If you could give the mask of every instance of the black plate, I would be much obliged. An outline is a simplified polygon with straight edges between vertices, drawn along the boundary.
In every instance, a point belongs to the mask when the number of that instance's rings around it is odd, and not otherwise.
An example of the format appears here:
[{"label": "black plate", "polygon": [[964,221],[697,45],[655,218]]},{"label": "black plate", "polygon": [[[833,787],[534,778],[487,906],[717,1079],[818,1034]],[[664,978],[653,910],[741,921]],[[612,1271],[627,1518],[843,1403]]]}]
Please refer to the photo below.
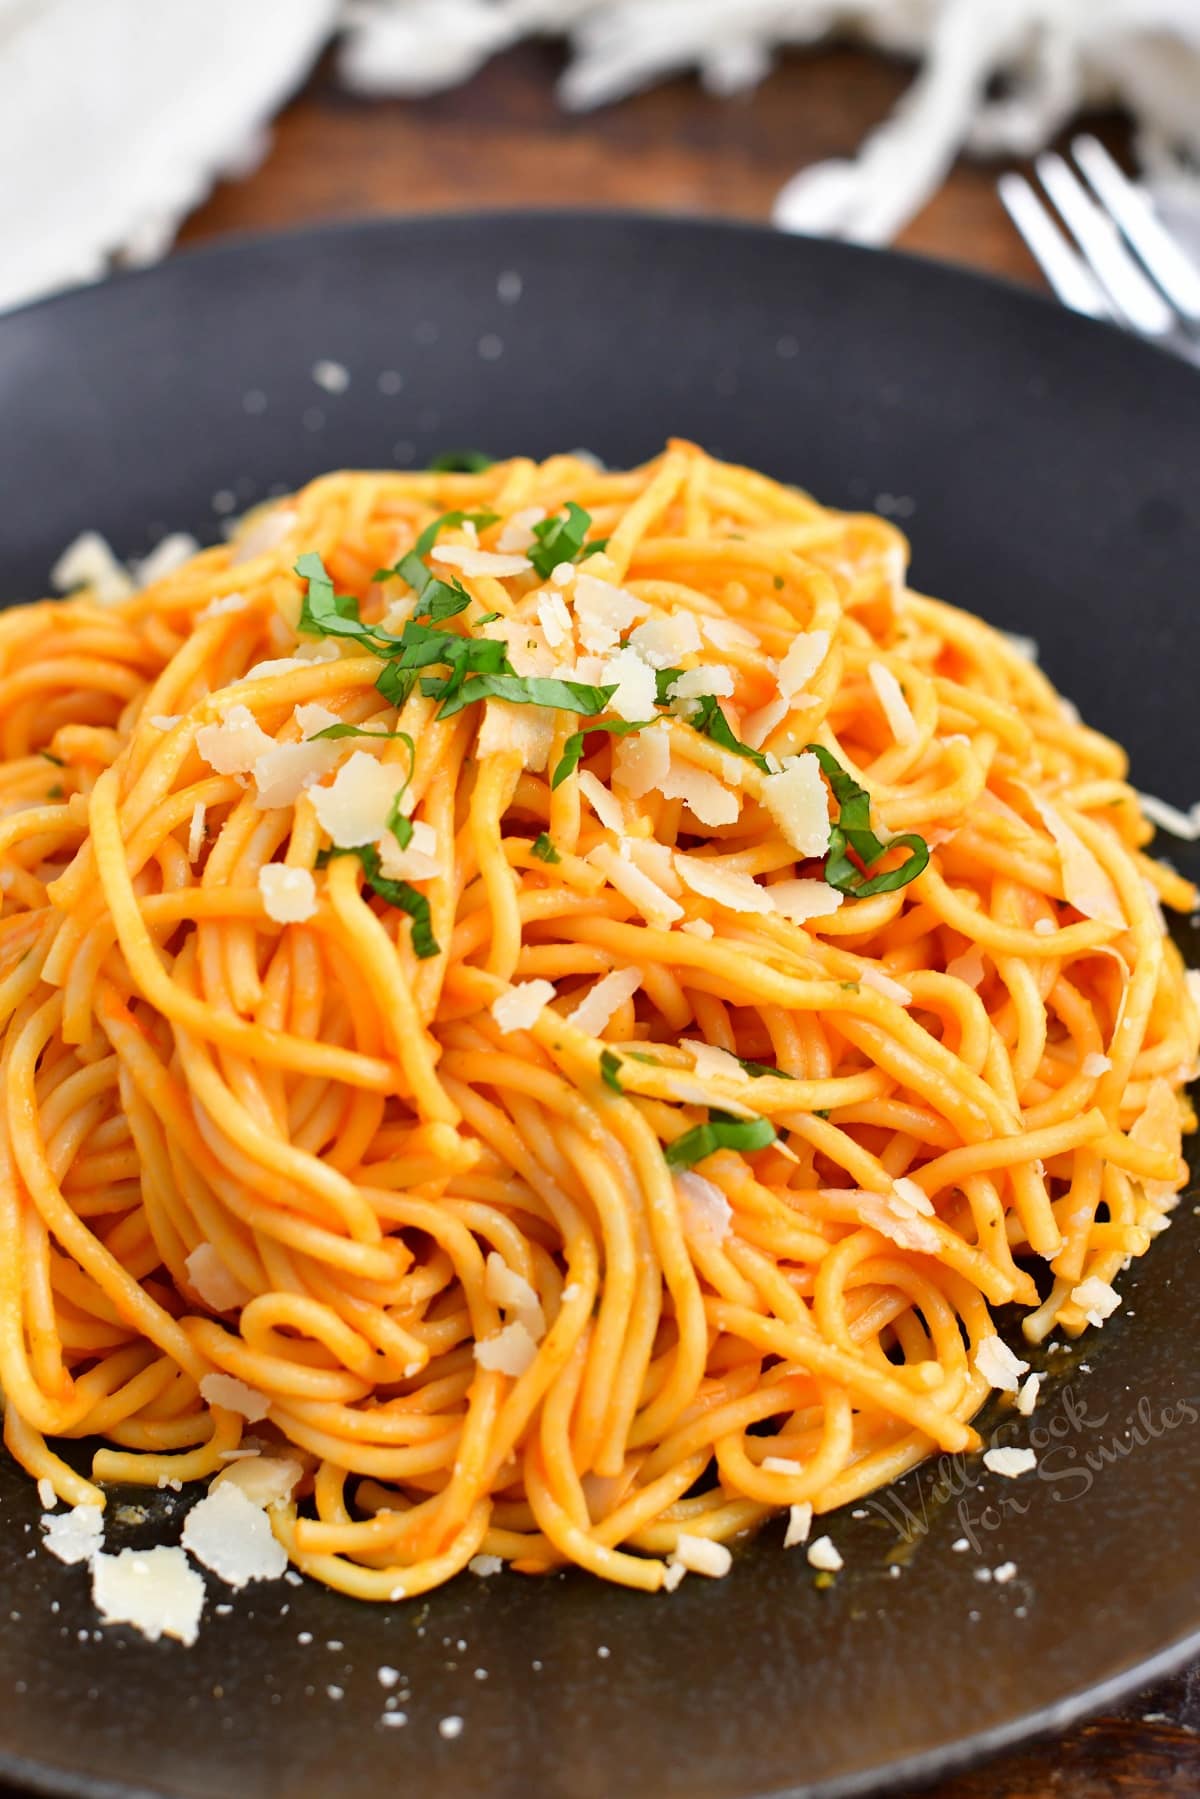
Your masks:
[{"label": "black plate", "polygon": [[[1183,803],[1194,797],[1200,736],[1196,691],[1200,378],[1154,351],[998,285],[912,260],[726,226],[618,217],[527,215],[377,223],[219,248],[0,321],[4,597],[40,592],[52,557],[82,524],[99,526],[128,555],[170,526],[215,535],[214,494],[243,504],[337,464],[420,463],[448,444],[536,454],[586,445],[614,464],[646,457],[672,432],[811,488],[829,503],[891,509],[913,535],[917,582],[1043,644],[1044,663],[1090,718],[1131,745],[1138,782]],[[46,1792],[95,1795],[380,1795],[721,1799],[890,1790],[1099,1705],[1200,1648],[1200,1354],[1192,1281],[1200,1224],[1188,1199],[1168,1234],[1124,1281],[1125,1309],[1066,1355],[1028,1434],[1043,1449],[1038,1473],[1013,1484],[962,1460],[923,1468],[832,1531],[848,1565],[832,1590],[816,1591],[808,1565],[769,1527],[721,1585],[689,1580],[673,1598],[638,1596],[570,1574],[541,1582],[463,1576],[424,1605],[370,1610],[311,1586],[213,1594],[199,1644],[150,1646],[120,1628],[95,1636],[85,1577],[37,1551],[36,1498],[9,1463],[0,1460],[0,1772]],[[382,1664],[409,1677],[406,1727],[382,1727]],[[332,396],[311,380],[319,357],[348,367],[349,390]],[[973,1577],[1011,1559],[1017,1576],[1002,1586]],[[451,1713],[466,1720],[458,1740],[443,1740],[436,1723]],[[152,1541],[155,1524],[115,1533],[118,1541]],[[965,1531],[980,1548],[952,1553]]]}]

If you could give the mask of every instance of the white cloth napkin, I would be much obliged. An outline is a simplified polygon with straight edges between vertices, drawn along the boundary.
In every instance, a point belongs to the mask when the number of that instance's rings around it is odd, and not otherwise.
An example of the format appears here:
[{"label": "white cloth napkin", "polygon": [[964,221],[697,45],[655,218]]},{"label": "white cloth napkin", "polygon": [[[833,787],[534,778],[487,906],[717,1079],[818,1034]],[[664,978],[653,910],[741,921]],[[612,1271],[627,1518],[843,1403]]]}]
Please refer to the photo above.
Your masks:
[{"label": "white cloth napkin", "polygon": [[1040,145],[1084,104],[1125,103],[1136,117],[1139,155],[1152,186],[1168,195],[1175,224],[1200,215],[1200,0],[0,0],[0,78],[7,101],[0,113],[0,307],[101,272],[113,260],[150,260],[167,250],[181,221],[221,174],[249,168],[264,149],[268,123],[332,38],[339,39],[338,70],[347,88],[368,94],[421,94],[461,83],[492,55],[529,35],[562,35],[572,51],[558,94],[570,110],[598,106],[683,69],[696,68],[707,85],[723,93],[754,86],[779,50],[840,34],[918,59],[920,71],[894,114],[870,135],[855,158],[800,170],[778,196],[774,219],[784,228],[888,242],[936,189],[961,149],[994,157],[1024,154]]}]

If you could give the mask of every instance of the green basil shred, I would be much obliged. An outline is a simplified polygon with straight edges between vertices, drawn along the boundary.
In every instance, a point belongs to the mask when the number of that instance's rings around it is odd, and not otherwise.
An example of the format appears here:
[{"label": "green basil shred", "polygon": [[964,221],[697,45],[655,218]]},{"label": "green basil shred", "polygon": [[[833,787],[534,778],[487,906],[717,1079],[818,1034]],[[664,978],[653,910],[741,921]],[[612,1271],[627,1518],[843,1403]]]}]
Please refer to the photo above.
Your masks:
[{"label": "green basil shred", "polygon": [[[831,829],[829,851],[823,876],[828,885],[852,898],[863,898],[897,890],[918,877],[929,863],[929,847],[923,838],[914,833],[892,837],[883,843],[870,827],[870,796],[821,744],[809,744],[806,749],[815,755],[839,805],[839,818]],[[910,854],[899,867],[873,876],[869,872],[889,850],[906,848]],[[851,849],[863,865],[861,869],[847,852]]]},{"label": "green basil shred", "polygon": [[374,892],[387,903],[407,913],[412,922],[412,946],[418,958],[427,959],[441,952],[432,930],[429,900],[406,881],[391,879],[382,875],[380,855],[372,844],[351,848],[335,848],[320,852],[317,858],[317,867],[323,867],[336,857],[353,856],[360,862],[365,879]]},{"label": "green basil shred", "polygon": [[710,1109],[707,1122],[689,1129],[666,1146],[664,1153],[667,1165],[675,1169],[689,1168],[718,1150],[724,1148],[746,1152],[762,1149],[776,1141],[777,1133],[770,1120],[759,1117],[748,1119],[736,1118],[726,1112]]},{"label": "green basil shred", "polygon": [[561,862],[561,856],[547,833],[542,831],[534,841],[531,847],[533,856],[547,864],[556,864]]},{"label": "green basil shred", "polygon": [[601,1054],[599,1065],[602,1078],[605,1084],[613,1091],[621,1095],[624,1091],[619,1075],[622,1060],[610,1049],[605,1049]]}]

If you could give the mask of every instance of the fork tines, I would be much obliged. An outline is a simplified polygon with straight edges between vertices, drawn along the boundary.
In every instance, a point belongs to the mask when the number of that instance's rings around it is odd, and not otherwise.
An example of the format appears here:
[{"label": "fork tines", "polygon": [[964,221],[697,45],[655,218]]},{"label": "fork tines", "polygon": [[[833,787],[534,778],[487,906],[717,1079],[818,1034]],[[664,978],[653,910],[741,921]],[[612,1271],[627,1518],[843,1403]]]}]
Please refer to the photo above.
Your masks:
[{"label": "fork tines", "polygon": [[1120,323],[1153,338],[1165,337],[1183,325],[1200,325],[1200,271],[1169,234],[1144,193],[1127,178],[1101,143],[1094,136],[1082,135],[1072,141],[1071,152],[1084,181],[1063,157],[1049,151],[1035,159],[1036,172],[1068,233],[1064,232],[1031,184],[1021,176],[1007,173],[998,183],[999,195],[1013,221],[1059,298],[1074,310]]}]

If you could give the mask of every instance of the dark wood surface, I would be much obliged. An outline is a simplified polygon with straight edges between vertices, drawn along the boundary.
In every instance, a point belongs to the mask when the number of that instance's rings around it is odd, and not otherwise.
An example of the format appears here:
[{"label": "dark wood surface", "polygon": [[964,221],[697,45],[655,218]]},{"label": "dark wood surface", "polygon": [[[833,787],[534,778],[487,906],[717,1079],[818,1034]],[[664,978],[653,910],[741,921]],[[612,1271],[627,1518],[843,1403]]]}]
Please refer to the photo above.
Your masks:
[{"label": "dark wood surface", "polygon": [[[530,204],[620,205],[765,220],[778,187],[801,163],[850,153],[905,89],[909,70],[850,50],[786,58],[753,98],[715,99],[684,78],[595,113],[570,117],[555,105],[552,87],[561,62],[555,49],[540,45],[504,56],[459,91],[418,102],[362,102],[343,94],[325,66],[279,119],[265,163],[248,179],[223,184],[187,224],[182,242],[363,214]],[[937,1785],[930,1799],[1195,1799],[1200,1793],[1200,1666],[1061,1736]],[[994,195],[995,170],[962,163],[899,241],[907,248],[1035,284],[1042,280]],[[1119,121],[1101,121],[1104,136],[1120,150],[1126,135]]]}]

